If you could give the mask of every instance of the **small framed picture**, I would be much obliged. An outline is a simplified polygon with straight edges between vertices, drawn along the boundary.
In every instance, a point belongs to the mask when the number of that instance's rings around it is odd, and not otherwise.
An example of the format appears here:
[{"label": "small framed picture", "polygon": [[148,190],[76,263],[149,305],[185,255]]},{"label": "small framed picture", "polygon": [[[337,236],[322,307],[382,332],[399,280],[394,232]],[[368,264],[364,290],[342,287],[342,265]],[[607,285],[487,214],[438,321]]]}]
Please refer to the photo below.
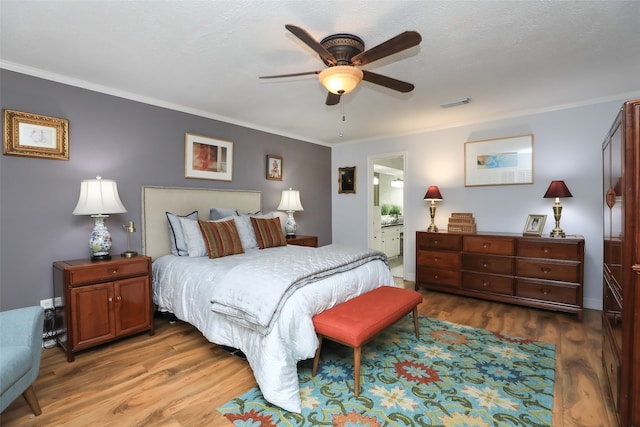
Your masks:
[{"label": "small framed picture", "polygon": [[530,214],[527,219],[523,232],[524,235],[541,236],[543,230],[547,215],[541,214]]},{"label": "small framed picture", "polygon": [[232,181],[233,155],[233,142],[222,140],[186,133],[185,136],[185,177],[190,178],[216,180]]},{"label": "small framed picture", "polygon": [[268,154],[266,160],[266,177],[268,180],[272,180],[283,181],[283,161],[282,157]]},{"label": "small framed picture", "polygon": [[69,160],[69,123],[67,119],[58,118],[4,109],[3,114],[3,133],[4,137],[3,152],[6,155],[62,160]]},{"label": "small framed picture", "polygon": [[339,168],[339,188],[338,192],[341,194],[352,194],[356,193],[356,167],[354,166],[352,167],[343,167]]}]

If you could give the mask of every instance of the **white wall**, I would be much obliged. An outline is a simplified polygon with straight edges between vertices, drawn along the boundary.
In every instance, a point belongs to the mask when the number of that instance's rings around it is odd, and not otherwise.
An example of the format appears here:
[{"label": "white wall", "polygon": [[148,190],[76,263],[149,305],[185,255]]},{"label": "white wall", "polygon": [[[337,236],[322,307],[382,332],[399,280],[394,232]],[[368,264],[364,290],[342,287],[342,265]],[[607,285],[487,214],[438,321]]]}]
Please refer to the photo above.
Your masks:
[{"label": "white wall", "polygon": [[[479,231],[522,233],[528,214],[548,214],[543,234],[548,234],[554,227],[552,208],[553,200],[542,198],[551,180],[564,180],[572,193],[573,198],[562,199],[563,208],[561,226],[567,234],[577,234],[585,237],[584,300],[585,307],[600,310],[602,305],[602,204],[601,199],[602,175],[601,144],[624,99],[591,105],[498,120],[437,131],[376,140],[340,144],[332,149],[332,221],[332,242],[337,243],[367,246],[370,231],[367,220],[367,209],[371,188],[367,183],[369,157],[401,151],[407,152],[404,189],[405,239],[405,280],[415,280],[415,231],[426,229],[429,223],[428,203],[422,200],[428,185],[438,185],[444,200],[437,205],[436,224],[445,230],[450,212],[473,212]],[[523,185],[464,187],[464,143],[470,141],[514,136],[533,133],[534,184]],[[337,194],[338,167],[357,166],[357,194]]]}]

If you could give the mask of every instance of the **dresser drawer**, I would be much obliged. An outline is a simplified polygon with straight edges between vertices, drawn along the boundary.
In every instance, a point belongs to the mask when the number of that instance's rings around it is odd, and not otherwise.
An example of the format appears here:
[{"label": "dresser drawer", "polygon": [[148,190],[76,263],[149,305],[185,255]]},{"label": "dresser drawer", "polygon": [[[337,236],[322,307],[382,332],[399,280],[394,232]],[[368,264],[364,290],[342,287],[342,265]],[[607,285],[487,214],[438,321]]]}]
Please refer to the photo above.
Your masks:
[{"label": "dresser drawer", "polygon": [[565,242],[553,241],[550,239],[546,239],[542,240],[521,240],[518,242],[517,255],[521,257],[528,257],[577,261],[582,259],[582,254],[581,245],[570,242]]},{"label": "dresser drawer", "polygon": [[524,279],[516,279],[516,295],[520,297],[531,298],[541,300],[582,306],[582,302],[578,300],[578,285],[562,284],[554,284],[542,282],[532,281]]},{"label": "dresser drawer", "polygon": [[499,255],[513,255],[515,252],[515,239],[511,238],[505,238],[489,236],[463,236],[463,251],[468,252],[481,253]]},{"label": "dresser drawer", "polygon": [[510,257],[505,257],[486,255],[464,253],[462,256],[462,266],[463,270],[469,270],[479,272],[511,275],[513,272],[513,259]]},{"label": "dresser drawer", "polygon": [[91,282],[99,282],[115,280],[136,275],[148,274],[148,262],[147,258],[140,258],[139,262],[136,260],[120,263],[108,263],[102,264],[98,262],[90,267],[74,269],[69,272],[71,286]]},{"label": "dresser drawer", "polygon": [[451,286],[452,287],[460,287],[461,279],[461,273],[458,271],[434,269],[436,268],[417,267],[416,280],[418,284],[423,283],[428,283]]},{"label": "dresser drawer", "polygon": [[516,276],[553,280],[569,282],[581,282],[581,263],[575,262],[557,262],[544,260],[524,259],[516,259]]},{"label": "dresser drawer", "polygon": [[451,250],[456,251],[461,249],[461,236],[448,234],[439,233],[417,232],[416,240],[418,249],[432,249]]},{"label": "dresser drawer", "polygon": [[608,380],[608,383],[616,410],[619,410],[619,387],[620,367],[620,363],[608,332],[605,330],[603,338],[602,349],[603,365],[606,376]]},{"label": "dresser drawer", "polygon": [[462,287],[468,289],[509,295],[513,295],[513,279],[510,277],[496,276],[465,272],[463,274]]},{"label": "dresser drawer", "polygon": [[419,250],[417,254],[417,261],[418,265],[431,268],[437,268],[460,269],[460,256],[458,252],[437,251]]}]

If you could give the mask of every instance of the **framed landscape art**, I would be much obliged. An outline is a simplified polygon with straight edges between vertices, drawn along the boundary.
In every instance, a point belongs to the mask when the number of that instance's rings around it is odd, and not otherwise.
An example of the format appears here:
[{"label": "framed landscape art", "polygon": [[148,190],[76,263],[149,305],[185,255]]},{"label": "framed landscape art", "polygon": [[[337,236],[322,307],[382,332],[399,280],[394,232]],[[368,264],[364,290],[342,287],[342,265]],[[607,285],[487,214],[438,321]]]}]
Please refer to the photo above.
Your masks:
[{"label": "framed landscape art", "polygon": [[533,135],[523,135],[514,137],[469,142],[465,143],[465,186],[477,186],[523,184],[533,184]]}]

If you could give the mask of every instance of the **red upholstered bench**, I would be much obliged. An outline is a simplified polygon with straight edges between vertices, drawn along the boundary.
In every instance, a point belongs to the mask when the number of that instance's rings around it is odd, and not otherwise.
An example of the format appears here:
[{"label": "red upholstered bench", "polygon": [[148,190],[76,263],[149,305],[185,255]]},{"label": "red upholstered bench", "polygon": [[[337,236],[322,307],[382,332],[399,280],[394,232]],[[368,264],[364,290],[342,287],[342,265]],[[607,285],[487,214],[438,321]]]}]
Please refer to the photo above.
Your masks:
[{"label": "red upholstered bench", "polygon": [[407,289],[388,286],[382,286],[323,312],[313,317],[313,323],[319,339],[319,344],[314,358],[312,375],[316,375],[323,339],[324,338],[352,347],[354,351],[354,385],[355,395],[359,396],[361,346],[380,332],[412,311],[416,337],[419,337],[417,307],[422,301],[422,295],[418,292]]}]

